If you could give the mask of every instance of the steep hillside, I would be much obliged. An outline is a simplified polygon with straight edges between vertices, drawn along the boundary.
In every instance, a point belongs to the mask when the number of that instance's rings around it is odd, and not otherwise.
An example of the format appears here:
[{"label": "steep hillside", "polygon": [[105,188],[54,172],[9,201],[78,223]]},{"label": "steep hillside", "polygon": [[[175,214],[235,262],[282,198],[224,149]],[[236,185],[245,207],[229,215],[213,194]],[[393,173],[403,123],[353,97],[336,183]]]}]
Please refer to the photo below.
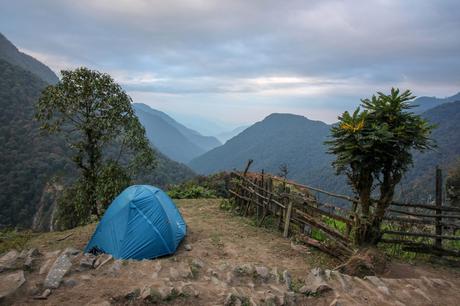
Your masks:
[{"label": "steep hillside", "polygon": [[[255,124],[221,146],[193,160],[189,164],[194,170],[200,173],[207,174],[225,170],[242,169],[248,159],[254,159],[253,170],[264,170],[275,174],[279,172],[279,166],[284,163],[288,166],[289,173],[288,177],[303,183],[337,192],[350,193],[350,189],[343,176],[337,177],[331,167],[333,156],[326,154],[324,143],[329,134],[330,126],[319,121],[312,121],[300,116],[284,114],[272,114],[262,121]],[[432,137],[436,140],[438,147],[433,151],[423,153],[416,153],[414,157],[414,168],[407,173],[406,177],[399,187],[398,197],[402,200],[420,201],[424,202],[429,201],[434,192],[434,170],[437,164],[447,171],[460,156],[460,101],[442,104],[423,113],[423,117],[437,126],[433,133]]]},{"label": "steep hillside", "polygon": [[5,36],[0,33],[0,58],[12,64],[17,65],[21,67],[25,70],[31,72],[41,79],[50,84],[58,82],[58,78],[50,68],[38,61],[32,57],[19,51]]},{"label": "steep hillside", "polygon": [[[210,150],[222,144],[217,138],[210,136],[204,136],[196,131],[189,128],[178,122],[165,113],[154,109],[144,104],[140,103],[134,103],[133,107],[137,110],[143,111],[158,117],[162,119],[180,132],[184,136],[190,141],[199,147],[205,152]],[[160,130],[156,132],[161,132]]]},{"label": "steep hillside", "polygon": [[190,162],[189,166],[196,171],[203,174],[207,174],[224,170],[230,170],[234,168],[242,169],[248,159],[254,159],[253,170],[264,170],[271,173],[278,173],[281,165],[286,164],[289,171],[288,178],[316,186],[341,191],[347,188],[342,177],[335,177],[331,164],[332,156],[326,154],[326,149],[323,143],[328,138],[330,126],[320,121],[312,121],[302,116],[287,114],[272,114],[261,121],[248,128],[235,137],[229,140],[222,146],[214,149]]},{"label": "steep hillside", "polygon": [[36,210],[39,200],[47,182],[54,175],[71,175],[74,171],[67,157],[67,149],[57,137],[47,137],[40,134],[38,124],[33,120],[34,110],[34,105],[46,83],[33,74],[7,62],[0,60],[0,118],[1,123],[0,130],[0,187],[0,227],[15,225],[28,227]]},{"label": "steep hillside", "polygon": [[185,163],[205,152],[202,148],[199,147],[188,139],[174,127],[161,118],[157,116],[141,110],[136,109],[136,114],[146,131],[146,134],[151,143],[161,152],[173,160]]},{"label": "steep hillside", "polygon": [[432,108],[439,106],[445,103],[455,102],[456,101],[460,101],[460,92],[450,97],[442,98],[432,97],[428,97],[424,96],[416,98],[413,102],[414,105],[418,105],[413,110],[416,114],[421,114]]},{"label": "steep hillside", "polygon": [[[35,104],[47,82],[39,78],[37,74],[28,71],[19,66],[15,60],[11,63],[4,60],[0,57],[0,140],[1,144],[0,151],[0,229],[6,227],[28,227],[32,226],[36,229],[45,230],[49,228],[56,197],[62,189],[62,185],[71,182],[78,174],[69,158],[72,153],[59,136],[45,136],[40,133],[38,124],[33,118],[35,110]],[[161,187],[182,182],[195,176],[194,172],[184,165],[171,160],[161,153],[157,153],[157,167],[152,172],[136,178],[136,183],[153,184]],[[11,46],[5,45],[5,38],[0,36],[1,51],[7,49],[11,51]],[[37,67],[47,67],[33,60]]]},{"label": "steep hillside", "polygon": [[453,166],[456,160],[460,159],[460,96],[458,102],[445,103],[437,107],[431,109],[423,113],[422,116],[437,126],[432,135],[437,144],[437,149],[422,154],[417,152],[414,156],[414,168],[408,172],[404,181],[401,185],[401,199],[410,199],[424,202],[433,199],[435,182],[435,168],[437,164],[444,170],[444,174],[447,175],[447,170]]}]

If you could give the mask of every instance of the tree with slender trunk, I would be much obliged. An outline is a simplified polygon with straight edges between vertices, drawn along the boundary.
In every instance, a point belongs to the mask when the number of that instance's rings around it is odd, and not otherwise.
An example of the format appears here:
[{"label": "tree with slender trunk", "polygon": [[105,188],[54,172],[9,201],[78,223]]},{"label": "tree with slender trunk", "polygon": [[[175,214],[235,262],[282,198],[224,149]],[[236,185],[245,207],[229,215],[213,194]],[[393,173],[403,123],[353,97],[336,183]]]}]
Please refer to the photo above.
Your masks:
[{"label": "tree with slender trunk", "polygon": [[72,202],[71,206],[76,215],[71,217],[81,220],[75,224],[87,222],[91,214],[99,217],[110,200],[128,183],[131,176],[140,169],[148,169],[154,166],[154,154],[145,135],[145,131],[139,122],[131,106],[131,99],[109,75],[84,68],[79,68],[72,71],[61,71],[62,78],[57,84],[48,86],[43,92],[36,106],[36,118],[41,124],[41,129],[49,133],[59,133],[64,136],[68,144],[74,151],[72,158],[80,172],[81,176],[74,187],[73,192],[66,200]]},{"label": "tree with slender trunk", "polygon": [[[326,142],[329,147],[328,152],[337,156],[333,164],[338,174],[346,174],[349,183],[359,199],[354,237],[358,245],[369,245],[376,244],[381,238],[381,224],[387,209],[393,200],[395,188],[404,174],[412,164],[412,154],[414,150],[423,151],[433,148],[434,144],[429,137],[434,127],[417,115],[409,111],[414,105],[409,102],[415,98],[409,90],[402,93],[397,89],[392,88],[391,92],[387,95],[380,92],[368,99],[361,100],[362,111],[359,107],[352,114],[345,112],[340,116],[338,124],[334,125],[331,130],[332,139]],[[372,199],[372,195],[377,195],[377,199]]]}]

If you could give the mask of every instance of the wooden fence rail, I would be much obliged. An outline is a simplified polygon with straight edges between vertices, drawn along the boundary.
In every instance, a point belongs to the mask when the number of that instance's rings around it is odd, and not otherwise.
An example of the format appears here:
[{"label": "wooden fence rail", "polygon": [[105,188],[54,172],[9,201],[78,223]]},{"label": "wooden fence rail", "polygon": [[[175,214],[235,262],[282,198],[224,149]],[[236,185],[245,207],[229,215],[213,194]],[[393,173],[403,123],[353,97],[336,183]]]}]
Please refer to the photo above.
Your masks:
[{"label": "wooden fence rail", "polygon": [[[350,245],[350,234],[355,225],[357,203],[357,199],[344,195],[334,193],[263,173],[248,173],[250,162],[243,173],[232,171],[229,187],[229,194],[234,198],[237,209],[242,216],[255,216],[257,220],[257,225],[261,226],[270,215],[275,221],[275,226],[287,237],[291,234],[295,234],[308,244],[339,258],[350,255],[353,251]],[[460,241],[460,237],[456,232],[460,227],[460,208],[442,206],[442,198],[437,194],[436,199],[436,205],[420,204],[407,204],[396,202],[392,203],[384,218],[382,243],[400,244],[405,248],[417,252],[429,253],[439,255],[460,256],[460,243],[452,249],[452,243]],[[345,208],[318,201],[313,192],[322,193],[334,198],[348,201],[352,207]],[[321,241],[310,236],[313,229],[328,239]],[[437,169],[437,191],[440,192],[439,185],[440,173]],[[433,239],[433,244],[426,243],[426,239]],[[335,224],[344,224],[338,229]],[[448,247],[444,241],[450,241]]]}]

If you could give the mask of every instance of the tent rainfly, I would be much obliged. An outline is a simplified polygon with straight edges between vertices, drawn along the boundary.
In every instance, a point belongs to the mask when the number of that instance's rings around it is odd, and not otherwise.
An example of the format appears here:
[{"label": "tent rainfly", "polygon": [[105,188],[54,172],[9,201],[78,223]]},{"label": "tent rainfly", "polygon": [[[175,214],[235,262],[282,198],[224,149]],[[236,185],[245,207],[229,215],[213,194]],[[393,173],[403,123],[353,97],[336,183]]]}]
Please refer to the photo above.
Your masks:
[{"label": "tent rainfly", "polygon": [[118,259],[150,259],[174,253],[179,244],[186,234],[186,225],[180,213],[171,199],[161,189],[147,185],[135,185],[127,188],[115,198],[103,216],[84,252],[100,252],[109,254]]}]

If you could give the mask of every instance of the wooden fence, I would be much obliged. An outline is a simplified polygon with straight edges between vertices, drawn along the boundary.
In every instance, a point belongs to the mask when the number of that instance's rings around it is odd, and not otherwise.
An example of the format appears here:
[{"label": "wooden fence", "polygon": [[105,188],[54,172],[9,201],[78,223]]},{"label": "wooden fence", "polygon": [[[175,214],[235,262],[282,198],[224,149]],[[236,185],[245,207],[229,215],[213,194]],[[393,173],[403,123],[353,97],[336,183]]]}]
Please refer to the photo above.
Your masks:
[{"label": "wooden fence", "polygon": [[[302,241],[331,255],[340,258],[345,258],[353,253],[350,234],[355,224],[355,217],[358,200],[345,195],[337,194],[263,173],[248,173],[249,164],[244,172],[232,172],[229,187],[229,193],[234,199],[236,209],[242,216],[254,216],[259,227],[270,218],[271,222],[282,232],[284,237],[294,234]],[[438,255],[460,256],[460,237],[456,234],[460,226],[460,208],[442,206],[440,175],[440,171],[437,171],[438,178],[437,183],[439,191],[436,198],[436,205],[392,203],[385,217],[382,243],[400,244],[404,250],[416,252],[430,253]],[[317,200],[319,194],[342,200],[348,204],[343,207]]]}]

